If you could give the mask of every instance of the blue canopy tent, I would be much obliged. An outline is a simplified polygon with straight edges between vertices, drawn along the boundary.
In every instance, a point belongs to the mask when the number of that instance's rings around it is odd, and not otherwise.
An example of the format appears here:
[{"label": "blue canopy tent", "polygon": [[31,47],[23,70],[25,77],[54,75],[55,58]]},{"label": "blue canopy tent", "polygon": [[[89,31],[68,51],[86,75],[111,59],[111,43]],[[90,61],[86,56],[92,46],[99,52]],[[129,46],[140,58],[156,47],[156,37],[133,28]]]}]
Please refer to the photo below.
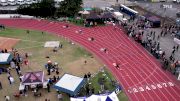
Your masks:
[{"label": "blue canopy tent", "polygon": [[150,16],[152,17],[148,17],[147,20],[150,21],[151,25],[151,27],[155,27],[154,28],[162,26],[161,25],[161,21],[158,17],[154,16]]},{"label": "blue canopy tent", "polygon": [[13,57],[10,53],[0,53],[0,64],[4,64],[3,65],[5,64],[9,64],[11,61]]},{"label": "blue canopy tent", "polygon": [[66,93],[72,95],[70,96],[74,96],[78,95],[78,91],[79,93],[81,86],[82,88],[85,83],[85,79],[83,78],[82,78],[68,74],[64,74],[60,80],[54,85],[54,88],[58,90]]}]

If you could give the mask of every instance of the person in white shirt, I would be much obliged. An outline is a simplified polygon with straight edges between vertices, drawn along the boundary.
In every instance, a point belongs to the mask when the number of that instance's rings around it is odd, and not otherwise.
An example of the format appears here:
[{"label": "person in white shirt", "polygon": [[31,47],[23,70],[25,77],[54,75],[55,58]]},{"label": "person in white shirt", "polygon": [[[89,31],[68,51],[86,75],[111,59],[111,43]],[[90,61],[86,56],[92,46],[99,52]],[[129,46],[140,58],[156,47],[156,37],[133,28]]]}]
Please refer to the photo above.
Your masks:
[{"label": "person in white shirt", "polygon": [[14,79],[11,75],[10,77],[10,80],[11,84],[14,83]]},{"label": "person in white shirt", "polygon": [[9,96],[5,96],[5,101],[10,101],[10,97]]},{"label": "person in white shirt", "polygon": [[62,94],[58,94],[57,98],[58,98],[59,101],[62,101],[63,97]]}]

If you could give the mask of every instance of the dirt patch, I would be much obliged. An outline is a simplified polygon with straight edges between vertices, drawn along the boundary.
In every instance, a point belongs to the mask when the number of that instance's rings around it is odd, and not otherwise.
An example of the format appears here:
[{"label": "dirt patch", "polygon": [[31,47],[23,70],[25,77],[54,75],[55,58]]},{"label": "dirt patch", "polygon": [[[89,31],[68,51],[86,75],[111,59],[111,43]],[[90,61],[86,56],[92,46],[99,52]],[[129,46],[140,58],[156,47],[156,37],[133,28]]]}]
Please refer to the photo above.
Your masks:
[{"label": "dirt patch", "polygon": [[[83,76],[84,74],[89,72],[93,73],[97,72],[100,68],[101,67],[103,66],[100,64],[99,63],[96,59],[92,58],[86,58],[88,59],[81,58],[83,59],[80,59],[76,61],[70,63],[64,66],[66,67],[62,68],[65,69],[65,72],[69,72],[74,75],[79,75]],[[84,62],[86,59],[87,63],[85,64]]]},{"label": "dirt patch", "polygon": [[21,40],[18,39],[10,38],[3,37],[0,37],[0,49],[4,49],[11,50],[13,46],[14,47],[16,43],[17,45],[17,42]]}]

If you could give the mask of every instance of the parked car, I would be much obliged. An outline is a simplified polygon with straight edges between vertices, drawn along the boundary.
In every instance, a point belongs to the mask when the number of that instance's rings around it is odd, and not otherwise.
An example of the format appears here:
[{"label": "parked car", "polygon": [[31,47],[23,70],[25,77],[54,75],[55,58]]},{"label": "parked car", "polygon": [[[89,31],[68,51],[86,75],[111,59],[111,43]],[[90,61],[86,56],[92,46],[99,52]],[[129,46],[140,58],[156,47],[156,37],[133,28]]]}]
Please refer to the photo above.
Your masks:
[{"label": "parked car", "polygon": [[7,0],[0,0],[0,5],[5,6],[7,6],[8,5]]},{"label": "parked car", "polygon": [[177,15],[175,16],[180,17],[180,11],[175,14]]}]

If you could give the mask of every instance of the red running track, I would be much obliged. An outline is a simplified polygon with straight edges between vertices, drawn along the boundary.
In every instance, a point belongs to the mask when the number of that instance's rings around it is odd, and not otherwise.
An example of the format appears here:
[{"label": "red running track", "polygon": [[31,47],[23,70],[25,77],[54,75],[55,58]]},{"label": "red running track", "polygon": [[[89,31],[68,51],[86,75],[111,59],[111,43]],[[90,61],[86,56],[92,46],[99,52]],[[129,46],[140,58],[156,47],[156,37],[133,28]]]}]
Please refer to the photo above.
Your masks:
[{"label": "red running track", "polygon": [[[37,30],[44,31],[55,34],[62,37],[67,38],[75,42],[80,44],[93,53],[104,62],[123,87],[124,90],[130,101],[180,101],[180,82],[176,80],[176,78],[171,74],[161,69],[161,66],[157,60],[152,56],[141,46],[132,40],[127,37],[121,29],[115,29],[111,26],[104,26],[92,28],[86,28],[73,25],[70,25],[70,28],[65,28],[61,27],[66,23],[56,22],[52,22],[44,20],[38,21],[40,20],[28,19],[0,19],[0,24],[3,24],[7,26],[19,28]],[[118,62],[120,65],[120,69],[116,69],[112,64],[114,62]],[[107,48],[108,53],[101,52],[99,48]],[[96,40],[92,41],[88,41],[88,37],[92,37]],[[77,33],[75,32],[80,29],[82,30],[82,34]]]}]

